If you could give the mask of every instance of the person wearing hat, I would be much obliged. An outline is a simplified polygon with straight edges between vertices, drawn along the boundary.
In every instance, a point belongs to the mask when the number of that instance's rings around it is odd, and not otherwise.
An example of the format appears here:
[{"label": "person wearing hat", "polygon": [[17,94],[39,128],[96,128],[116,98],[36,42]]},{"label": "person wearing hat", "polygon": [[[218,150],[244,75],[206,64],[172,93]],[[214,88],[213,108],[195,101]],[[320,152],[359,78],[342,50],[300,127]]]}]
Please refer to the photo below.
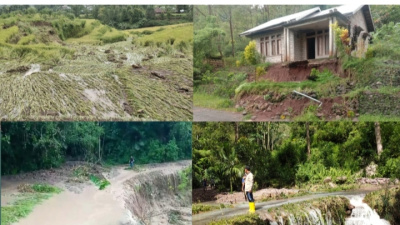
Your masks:
[{"label": "person wearing hat", "polygon": [[247,166],[245,168],[246,177],[245,182],[245,191],[247,198],[249,202],[249,212],[251,213],[255,213],[255,205],[252,191],[253,189],[254,179],[253,175],[250,170],[250,168],[251,167]]}]

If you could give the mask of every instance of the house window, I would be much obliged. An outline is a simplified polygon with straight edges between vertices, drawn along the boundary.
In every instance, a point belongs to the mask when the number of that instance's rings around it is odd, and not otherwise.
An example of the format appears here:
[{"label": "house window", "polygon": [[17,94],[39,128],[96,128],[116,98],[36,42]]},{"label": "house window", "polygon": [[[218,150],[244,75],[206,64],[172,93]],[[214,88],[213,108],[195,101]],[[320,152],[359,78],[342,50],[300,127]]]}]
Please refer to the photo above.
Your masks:
[{"label": "house window", "polygon": [[265,37],[265,55],[268,56],[270,55],[268,51],[269,50],[268,45],[269,47],[269,37]]},{"label": "house window", "polygon": [[264,51],[263,53],[264,49],[264,42],[260,42],[260,52],[263,57],[264,53]]},{"label": "house window", "polygon": [[323,48],[324,50],[323,46],[324,42],[323,44],[323,36],[318,36],[317,39],[317,54],[318,56],[322,56],[323,54]]},{"label": "house window", "polygon": [[272,51],[272,55],[276,55],[276,41],[274,40],[271,41],[272,47],[271,45]]},{"label": "house window", "polygon": [[316,55],[319,56],[325,56],[329,54],[329,35],[328,35],[329,30],[326,30],[322,31],[317,31],[316,40]]},{"label": "house window", "polygon": [[327,33],[325,36],[325,54],[328,55],[329,53],[329,36]]},{"label": "house window", "polygon": [[277,42],[277,54],[280,55],[281,53],[281,39],[278,39]]}]

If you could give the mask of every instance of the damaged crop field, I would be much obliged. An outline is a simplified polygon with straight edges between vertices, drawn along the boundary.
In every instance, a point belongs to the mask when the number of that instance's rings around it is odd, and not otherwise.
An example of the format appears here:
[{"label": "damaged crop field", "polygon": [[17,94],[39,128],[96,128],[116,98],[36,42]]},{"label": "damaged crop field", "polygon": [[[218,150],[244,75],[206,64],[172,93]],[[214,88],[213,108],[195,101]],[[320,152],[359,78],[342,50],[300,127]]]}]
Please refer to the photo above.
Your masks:
[{"label": "damaged crop field", "polygon": [[191,23],[177,24],[154,28],[151,32],[142,29],[120,30],[108,26],[95,19],[72,19],[65,17],[38,14],[0,18],[0,90],[0,119],[7,120],[167,120],[191,120],[192,116],[192,38],[193,28]]}]

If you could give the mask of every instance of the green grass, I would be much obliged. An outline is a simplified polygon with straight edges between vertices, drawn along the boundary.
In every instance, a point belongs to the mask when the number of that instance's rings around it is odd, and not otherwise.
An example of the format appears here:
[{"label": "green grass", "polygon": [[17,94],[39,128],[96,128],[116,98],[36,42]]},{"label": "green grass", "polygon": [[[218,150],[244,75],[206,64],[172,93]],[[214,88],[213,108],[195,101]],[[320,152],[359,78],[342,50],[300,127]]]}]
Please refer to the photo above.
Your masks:
[{"label": "green grass", "polygon": [[35,192],[42,193],[60,193],[62,190],[60,188],[56,187],[46,184],[34,184],[33,183],[32,188]]},{"label": "green grass", "polygon": [[377,115],[363,114],[358,117],[359,121],[371,122],[372,121],[390,122],[398,122],[400,121],[400,117],[396,116],[382,115]]},{"label": "green grass", "polygon": [[341,78],[334,75],[329,71],[325,71],[321,73],[316,81],[312,81],[308,80],[299,82],[274,82],[266,80],[261,81],[257,82],[247,82],[242,84],[236,88],[235,93],[237,98],[245,94],[262,94],[268,91],[275,91],[281,93],[289,93],[295,90],[301,91],[304,90],[314,90],[322,96],[329,96],[331,91],[341,82]]},{"label": "green grass", "polygon": [[45,184],[35,184],[31,185],[32,189],[36,192],[32,193],[25,193],[19,194],[14,202],[9,205],[1,207],[1,224],[8,225],[16,222],[30,214],[34,208],[34,207],[55,194],[60,193],[62,190],[59,188]]},{"label": "green grass", "polygon": [[235,111],[237,110],[233,107],[234,103],[231,99],[213,95],[208,94],[199,92],[194,92],[193,97],[193,103],[195,106],[207,108],[216,109],[222,109],[230,111]]},{"label": "green grass", "polygon": [[86,19],[86,34],[80,37],[76,38],[71,38],[67,39],[67,42],[72,43],[80,43],[93,44],[112,43],[121,41],[125,41],[128,35],[123,31],[118,30],[102,24],[97,20],[93,19]]},{"label": "green grass", "polygon": [[179,24],[166,26],[162,26],[163,30],[157,31],[162,27],[155,27],[136,29],[129,30],[123,31],[127,34],[140,33],[146,30],[154,32],[149,35],[144,35],[134,36],[134,40],[138,43],[139,42],[144,43],[147,41],[151,41],[154,43],[160,42],[165,43],[168,39],[173,38],[175,39],[174,45],[176,45],[182,41],[187,42],[191,42],[193,39],[193,23],[187,23],[185,24]]},{"label": "green grass", "polygon": [[92,182],[97,186],[99,187],[99,190],[103,190],[104,189],[109,185],[112,184],[106,179],[101,179],[98,177],[94,175],[90,175],[89,177]]},{"label": "green grass", "polygon": [[221,219],[216,221],[212,221],[209,225],[225,225],[229,224],[234,225],[263,225],[267,223],[260,218],[259,218],[258,214],[246,214],[248,215],[243,215],[232,217],[233,218]]},{"label": "green grass", "polygon": [[198,214],[204,212],[216,210],[226,208],[234,208],[234,206],[232,205],[224,205],[226,204],[215,205],[197,204],[192,204],[192,214]]}]

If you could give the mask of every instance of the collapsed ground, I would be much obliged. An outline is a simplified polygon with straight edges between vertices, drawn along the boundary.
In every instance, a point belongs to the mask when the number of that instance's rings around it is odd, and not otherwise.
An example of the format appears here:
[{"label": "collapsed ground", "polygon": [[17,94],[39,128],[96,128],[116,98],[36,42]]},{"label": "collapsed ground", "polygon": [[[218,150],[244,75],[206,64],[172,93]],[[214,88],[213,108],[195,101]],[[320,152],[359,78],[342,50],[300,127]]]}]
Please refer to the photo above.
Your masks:
[{"label": "collapsed ground", "polygon": [[[24,209],[22,217],[17,224],[21,225],[34,223],[49,224],[79,224],[84,221],[88,224],[157,224],[161,223],[168,224],[191,224],[191,214],[190,210],[191,196],[191,174],[185,173],[191,165],[191,161],[182,161],[174,163],[152,164],[135,167],[133,171],[121,166],[107,168],[80,162],[69,162],[59,169],[44,170],[23,174],[3,177],[2,194],[2,224],[9,224],[16,219],[11,217],[11,207],[17,207],[13,204],[19,201],[29,207]],[[32,191],[31,185],[38,183],[54,186],[61,189],[61,193],[50,195],[43,193]],[[107,180],[111,183],[102,190],[88,179],[88,174]],[[48,221],[48,213],[59,219],[52,221]],[[33,206],[29,205],[30,199],[38,200]],[[39,202],[43,203],[35,206]],[[153,210],[149,211],[150,206]]]},{"label": "collapsed ground", "polygon": [[[375,66],[378,72],[372,77],[364,77],[362,82],[355,74],[354,69],[344,69],[339,59],[330,59],[326,60],[312,60],[282,64],[264,65],[266,72],[256,78],[254,67],[244,67],[234,68],[226,62],[212,72],[204,75],[202,84],[197,86],[194,96],[194,104],[201,107],[212,108],[241,112],[246,120],[264,121],[297,120],[340,120],[344,119],[357,121],[359,119],[363,120],[380,115],[384,118],[392,119],[397,117],[398,107],[395,103],[400,98],[398,90],[400,77],[398,72],[400,68],[396,62],[386,60],[377,62],[370,61],[370,67]],[[305,94],[319,101],[317,102],[294,92],[295,91]],[[310,75],[315,77],[310,79]]]},{"label": "collapsed ground", "polygon": [[101,24],[96,20],[85,20],[49,19],[48,23],[43,16],[37,14],[33,17],[9,18],[0,20],[0,62],[2,66],[0,70],[0,119],[13,120],[66,120],[70,119],[91,120],[101,119],[106,120],[192,120],[192,49],[191,45],[193,32],[192,23],[153,28],[121,31]]}]

